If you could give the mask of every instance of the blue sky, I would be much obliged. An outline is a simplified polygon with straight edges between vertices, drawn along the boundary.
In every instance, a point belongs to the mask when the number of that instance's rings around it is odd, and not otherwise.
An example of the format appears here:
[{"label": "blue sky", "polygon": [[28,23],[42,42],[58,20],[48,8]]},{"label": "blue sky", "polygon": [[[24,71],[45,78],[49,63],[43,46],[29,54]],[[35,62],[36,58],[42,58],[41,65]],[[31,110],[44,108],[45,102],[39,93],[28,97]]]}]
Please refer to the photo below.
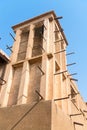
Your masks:
[{"label": "blue sky", "polygon": [[87,77],[87,58],[86,60],[87,52],[87,25],[86,27],[87,21],[87,14],[86,16],[87,10],[87,0],[36,0],[13,0],[15,1],[9,0],[0,0],[0,38],[1,36],[0,44],[0,48],[4,50],[7,54],[9,54],[9,50],[6,50],[6,45],[7,45],[11,46],[13,43],[13,41],[9,34],[10,32],[14,35],[13,30],[12,32],[11,26],[31,18],[40,14],[44,13],[48,11],[54,10],[57,16],[63,16],[63,19],[59,21],[63,29],[69,44],[67,48],[67,52],[71,52],[74,51],[75,53],[76,54],[66,57],[68,58],[67,63],[69,63],[76,62],[77,64],[70,67],[68,67],[70,73],[77,73],[79,74],[73,77],[79,80],[78,81],[77,84],[81,94],[85,101],[87,101],[87,81],[86,83]]}]

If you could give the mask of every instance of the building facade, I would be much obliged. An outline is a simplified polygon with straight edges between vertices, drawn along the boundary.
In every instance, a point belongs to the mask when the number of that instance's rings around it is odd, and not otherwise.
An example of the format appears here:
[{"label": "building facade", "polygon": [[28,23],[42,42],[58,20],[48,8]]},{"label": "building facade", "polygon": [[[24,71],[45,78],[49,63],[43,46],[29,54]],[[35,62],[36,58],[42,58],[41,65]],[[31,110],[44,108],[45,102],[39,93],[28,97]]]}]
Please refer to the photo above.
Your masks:
[{"label": "building facade", "polygon": [[5,54],[1,53],[0,54],[0,108],[0,130],[58,130],[87,130],[87,105],[83,100],[78,90],[75,80],[72,76],[67,69],[67,59],[66,48],[68,44],[66,38],[58,20],[59,19],[54,12],[55,11],[51,11],[46,13],[18,24],[12,27],[15,33],[14,43],[12,49],[12,53],[9,59]]}]

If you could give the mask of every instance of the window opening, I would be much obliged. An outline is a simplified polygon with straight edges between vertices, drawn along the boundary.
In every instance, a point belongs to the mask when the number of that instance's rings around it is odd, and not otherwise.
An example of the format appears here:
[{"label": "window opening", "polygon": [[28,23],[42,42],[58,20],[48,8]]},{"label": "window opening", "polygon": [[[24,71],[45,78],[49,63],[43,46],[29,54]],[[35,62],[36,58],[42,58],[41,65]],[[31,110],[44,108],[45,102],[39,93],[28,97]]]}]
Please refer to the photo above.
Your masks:
[{"label": "window opening", "polygon": [[76,104],[76,93],[72,86],[71,87],[71,98],[72,102]]},{"label": "window opening", "polygon": [[57,62],[55,60],[55,72],[59,72],[60,68]]},{"label": "window opening", "polygon": [[42,59],[38,59],[32,63],[30,63],[30,78],[29,83],[28,96],[28,100],[26,101],[31,102],[38,101],[39,99],[39,97],[35,91],[37,90],[40,94],[40,87],[42,72],[43,72],[41,68],[42,68]]},{"label": "window opening", "polygon": [[12,83],[9,95],[8,106],[14,105],[18,104],[17,103],[18,96],[20,83],[21,79],[22,69],[22,64],[18,66],[13,68],[13,76]]},{"label": "window opening", "polygon": [[0,56],[0,85],[6,84],[4,83],[7,81],[4,80],[4,76],[6,68],[6,64],[7,64]]},{"label": "window opening", "polygon": [[64,73],[62,75],[62,80],[65,81],[66,79],[66,77]]},{"label": "window opening", "polygon": [[58,41],[59,39],[59,32],[57,26],[55,24],[55,41]]},{"label": "window opening", "polygon": [[34,31],[34,42],[32,52],[32,56],[42,55],[40,54],[42,54],[44,50],[43,45],[43,41],[44,35],[43,37],[44,33],[44,25],[39,25],[41,26],[37,25],[39,26],[36,25]]},{"label": "window opening", "polygon": [[29,31],[23,31],[21,35],[21,39],[19,49],[18,56],[18,60],[17,58],[18,62],[20,60],[24,60],[25,59],[27,46],[28,43]]}]

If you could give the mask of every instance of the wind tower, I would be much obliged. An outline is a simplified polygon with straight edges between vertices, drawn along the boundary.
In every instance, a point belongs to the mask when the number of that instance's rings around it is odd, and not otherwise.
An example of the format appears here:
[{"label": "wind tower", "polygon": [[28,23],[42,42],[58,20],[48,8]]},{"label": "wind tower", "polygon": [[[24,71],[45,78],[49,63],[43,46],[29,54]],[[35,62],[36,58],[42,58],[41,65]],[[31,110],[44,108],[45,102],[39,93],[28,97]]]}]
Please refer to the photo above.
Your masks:
[{"label": "wind tower", "polygon": [[[46,13],[28,20],[18,24],[12,27],[15,33],[14,43],[12,48],[12,52],[9,63],[6,66],[6,71],[5,69],[3,80],[6,81],[5,84],[2,84],[0,90],[0,106],[1,104],[0,113],[1,117],[0,121],[2,122],[0,130],[4,129],[9,130],[60,130],[64,130],[68,129],[73,130],[82,130],[82,129],[86,130],[86,116],[83,110],[87,111],[87,107],[82,99],[75,83],[76,79],[72,78],[72,75],[70,75],[67,68],[70,64],[67,65],[66,58],[66,48],[68,43],[64,34],[63,30],[60,25],[59,19],[63,17],[57,17],[53,10]],[[6,117],[9,119],[6,121]],[[2,68],[4,67],[0,66],[2,70]],[[6,113],[6,115],[3,114]]]}]

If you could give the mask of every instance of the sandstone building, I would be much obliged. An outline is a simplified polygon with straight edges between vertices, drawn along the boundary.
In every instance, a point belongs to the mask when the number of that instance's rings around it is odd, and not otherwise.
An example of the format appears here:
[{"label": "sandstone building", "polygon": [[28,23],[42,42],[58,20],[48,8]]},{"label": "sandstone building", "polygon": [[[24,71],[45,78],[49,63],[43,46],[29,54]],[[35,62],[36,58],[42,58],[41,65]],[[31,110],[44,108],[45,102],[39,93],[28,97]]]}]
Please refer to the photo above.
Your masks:
[{"label": "sandstone building", "polygon": [[59,19],[54,12],[55,11],[51,11],[46,13],[18,24],[12,27],[15,33],[15,37],[14,42],[12,49],[12,53],[10,57],[6,56],[5,52],[0,51],[0,130],[87,130],[87,105],[83,100],[79,92],[74,79],[67,69],[67,63],[66,56],[67,58],[66,48],[68,44],[66,38],[58,20]]}]

